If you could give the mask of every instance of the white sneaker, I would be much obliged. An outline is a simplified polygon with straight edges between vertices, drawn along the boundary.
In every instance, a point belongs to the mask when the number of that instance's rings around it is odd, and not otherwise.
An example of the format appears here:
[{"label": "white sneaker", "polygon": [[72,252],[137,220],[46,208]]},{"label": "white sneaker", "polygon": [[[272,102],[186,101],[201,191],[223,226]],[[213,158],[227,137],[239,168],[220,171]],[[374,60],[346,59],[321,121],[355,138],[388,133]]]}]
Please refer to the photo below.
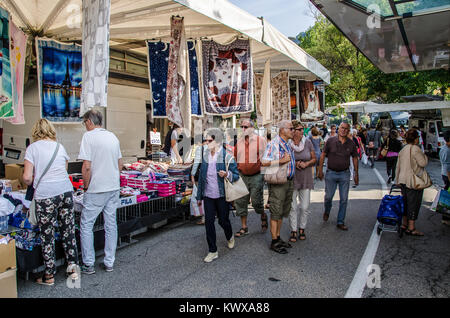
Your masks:
[{"label": "white sneaker", "polygon": [[213,260],[218,258],[218,252],[212,253],[211,252],[204,258],[204,262],[208,263],[213,261]]},{"label": "white sneaker", "polygon": [[233,235],[232,237],[228,242],[228,247],[229,249],[233,249],[235,245],[235,239]]}]

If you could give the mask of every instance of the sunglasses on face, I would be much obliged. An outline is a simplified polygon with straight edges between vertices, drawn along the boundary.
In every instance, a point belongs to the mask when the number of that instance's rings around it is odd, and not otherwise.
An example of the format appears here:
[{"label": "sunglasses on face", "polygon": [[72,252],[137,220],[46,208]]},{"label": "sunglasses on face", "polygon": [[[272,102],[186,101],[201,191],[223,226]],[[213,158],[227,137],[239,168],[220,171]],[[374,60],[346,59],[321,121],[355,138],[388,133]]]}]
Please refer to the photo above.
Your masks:
[{"label": "sunglasses on face", "polygon": [[242,129],[246,129],[251,127],[250,126],[241,126]]},{"label": "sunglasses on face", "polygon": [[208,143],[210,143],[214,141],[213,139],[206,139],[205,141]]},{"label": "sunglasses on face", "polygon": [[301,131],[305,129],[303,128],[297,128],[294,130],[299,131]]}]

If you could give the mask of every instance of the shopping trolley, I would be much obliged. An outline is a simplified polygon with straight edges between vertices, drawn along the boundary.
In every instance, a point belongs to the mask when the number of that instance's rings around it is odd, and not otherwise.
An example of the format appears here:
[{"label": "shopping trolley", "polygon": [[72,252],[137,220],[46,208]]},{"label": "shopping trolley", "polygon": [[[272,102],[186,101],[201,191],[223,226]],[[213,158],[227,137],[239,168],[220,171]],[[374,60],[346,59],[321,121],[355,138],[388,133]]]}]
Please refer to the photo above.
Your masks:
[{"label": "shopping trolley", "polygon": [[[392,184],[389,194],[384,196],[380,204],[380,205],[377,217],[378,223],[377,230],[377,234],[380,235],[382,231],[389,232],[397,232],[400,238],[403,236],[403,232],[401,229],[402,219],[404,212],[404,206],[405,206],[403,198],[401,194],[401,187]],[[396,193],[400,193],[397,195],[392,195]]]}]

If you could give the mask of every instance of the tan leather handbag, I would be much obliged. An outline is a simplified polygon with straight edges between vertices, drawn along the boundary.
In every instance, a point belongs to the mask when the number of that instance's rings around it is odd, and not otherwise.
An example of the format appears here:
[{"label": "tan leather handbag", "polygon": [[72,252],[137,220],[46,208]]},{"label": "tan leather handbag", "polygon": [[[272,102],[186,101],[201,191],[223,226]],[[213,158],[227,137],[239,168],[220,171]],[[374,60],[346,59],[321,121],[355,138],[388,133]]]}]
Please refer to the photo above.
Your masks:
[{"label": "tan leather handbag", "polygon": [[410,157],[411,167],[413,172],[412,177],[411,184],[414,190],[421,190],[430,187],[432,184],[431,178],[429,176],[427,172],[423,167],[423,171],[419,173],[415,173],[419,168],[417,164],[416,165],[416,169],[414,169],[413,164],[412,151],[412,147],[414,146],[410,146]]},{"label": "tan leather handbag", "polygon": [[387,145],[382,149],[381,154],[382,157],[386,157],[387,153],[388,153],[389,145],[389,137],[387,140]]}]

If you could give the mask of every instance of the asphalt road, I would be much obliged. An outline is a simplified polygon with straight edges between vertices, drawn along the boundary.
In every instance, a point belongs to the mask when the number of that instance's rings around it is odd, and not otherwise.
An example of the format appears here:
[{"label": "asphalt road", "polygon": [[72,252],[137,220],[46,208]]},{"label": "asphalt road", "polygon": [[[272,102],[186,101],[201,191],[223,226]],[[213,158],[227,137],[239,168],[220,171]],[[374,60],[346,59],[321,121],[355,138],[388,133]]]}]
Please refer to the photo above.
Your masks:
[{"label": "asphalt road", "polygon": [[[249,216],[249,236],[237,239],[234,250],[228,250],[222,228],[216,223],[219,258],[208,265],[202,261],[208,251],[204,228],[192,222],[177,227],[169,226],[139,234],[136,238],[139,242],[118,250],[116,254],[116,261],[113,273],[107,273],[100,269],[101,257],[97,259],[96,274],[82,276],[79,288],[67,288],[63,267],[59,267],[55,285],[51,287],[37,285],[30,280],[18,279],[18,297],[132,297],[203,298],[207,297],[230,298],[266,297],[271,298],[341,298],[345,296],[354,278],[375,226],[377,213],[380,201],[385,192],[373,169],[360,167],[360,185],[350,190],[346,221],[350,231],[345,232],[336,228],[338,197],[337,192],[328,223],[322,220],[323,208],[324,183],[318,180],[312,195],[311,212],[306,231],[307,239],[293,244],[287,255],[281,255],[269,250],[271,238],[269,232],[261,233],[260,221],[253,211]],[[450,227],[441,224],[441,217],[427,209],[437,190],[431,189],[424,194],[424,201],[416,227],[427,235],[421,238],[407,236],[400,239],[396,233],[382,232],[373,264],[379,265],[381,273],[381,288],[365,288],[362,297],[390,298],[395,297],[450,297]],[[428,170],[436,183],[441,184],[439,161],[431,160]],[[386,180],[385,162],[376,162],[376,168]],[[287,240],[290,231],[287,218],[282,229],[282,238]],[[240,228],[239,218],[230,216],[234,233]]]}]

